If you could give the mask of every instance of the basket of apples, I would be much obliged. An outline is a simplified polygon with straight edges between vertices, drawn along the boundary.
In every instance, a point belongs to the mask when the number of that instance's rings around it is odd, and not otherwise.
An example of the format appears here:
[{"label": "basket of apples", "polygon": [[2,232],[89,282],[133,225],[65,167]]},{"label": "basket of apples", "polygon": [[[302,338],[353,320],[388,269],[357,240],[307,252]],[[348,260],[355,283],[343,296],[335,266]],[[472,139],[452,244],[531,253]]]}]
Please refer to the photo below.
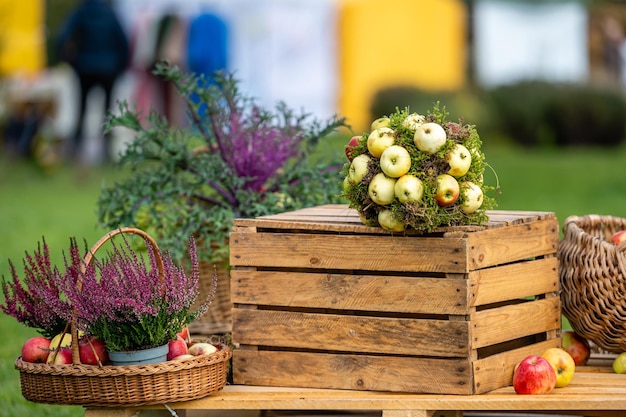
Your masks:
[{"label": "basket of apples", "polygon": [[483,184],[483,175],[487,164],[481,148],[482,143],[474,125],[446,121],[447,113],[437,104],[429,114],[409,113],[408,109],[398,110],[391,115],[378,118],[372,122],[370,131],[351,138],[345,150],[349,161],[344,167],[343,195],[358,212],[362,222],[367,225],[380,227],[391,232],[403,232],[410,229],[420,232],[432,232],[443,226],[479,225],[488,220],[486,211],[495,206],[495,201],[485,193],[492,188]]},{"label": "basket of apples", "polygon": [[583,216],[571,216],[566,219],[563,226],[563,235],[558,248],[560,282],[562,291],[561,298],[563,314],[568,320],[576,333],[608,352],[619,354],[626,351],[626,218],[604,215],[591,214]]},{"label": "basket of apples", "polygon": [[[75,238],[71,240],[69,254],[65,255],[65,271],[51,267],[48,246],[44,243],[33,256],[27,254],[24,263],[24,277],[20,278],[11,263],[11,280],[2,279],[2,289],[5,299],[1,310],[24,324],[37,330],[40,335],[26,341],[14,366],[20,373],[22,395],[28,400],[39,403],[90,406],[133,406],[191,400],[203,397],[222,389],[226,382],[231,351],[226,342],[215,340],[191,340],[187,325],[208,309],[214,289],[198,309],[191,309],[198,293],[199,274],[194,241],[190,239],[191,274],[174,264],[169,254],[162,254],[151,236],[137,228],[121,228],[107,234],[81,256]],[[113,250],[104,260],[95,260],[95,253],[116,235],[139,235],[148,247],[147,253],[136,253],[126,238],[124,248],[113,244]],[[140,350],[159,351],[157,357],[131,362],[114,360],[114,354],[125,356]]]}]

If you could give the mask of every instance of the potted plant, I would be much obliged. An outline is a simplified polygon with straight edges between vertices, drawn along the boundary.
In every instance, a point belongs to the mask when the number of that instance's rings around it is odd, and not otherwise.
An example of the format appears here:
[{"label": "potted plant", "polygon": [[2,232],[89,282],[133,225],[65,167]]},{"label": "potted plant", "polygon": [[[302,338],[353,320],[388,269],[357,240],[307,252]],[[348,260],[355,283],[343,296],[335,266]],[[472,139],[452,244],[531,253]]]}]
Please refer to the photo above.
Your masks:
[{"label": "potted plant", "polygon": [[[3,311],[25,324],[36,329],[46,337],[68,332],[69,323],[73,323],[76,331],[103,341],[111,359],[114,352],[125,352],[159,348],[164,351],[163,360],[167,355],[169,342],[175,340],[179,332],[192,321],[206,312],[211,301],[212,293],[202,301],[197,309],[192,308],[199,294],[199,273],[195,242],[192,237],[188,242],[191,269],[189,275],[184,268],[176,264],[169,253],[162,253],[153,238],[139,229],[126,228],[113,230],[82,255],[75,238],[70,239],[69,254],[65,256],[65,271],[50,267],[49,250],[44,241],[44,250],[39,249],[34,258],[28,255],[25,261],[24,285],[11,265],[12,282],[2,281],[2,288],[6,300],[2,307]],[[146,256],[136,251],[125,236],[121,245],[112,241],[113,236],[124,233],[141,235],[148,249]],[[111,248],[103,259],[95,259],[95,252],[111,239]],[[57,351],[61,347],[51,343],[50,348]]]},{"label": "potted plant", "polygon": [[[265,109],[239,90],[239,81],[231,74],[218,72],[211,79],[183,72],[180,68],[163,63],[156,65],[155,73],[173,84],[185,103],[190,124],[181,128],[175,127],[154,110],[145,116],[124,102],[119,103],[119,113],[108,115],[106,129],[125,128],[132,132],[133,140],[121,155],[119,165],[130,168],[130,176],[102,190],[98,202],[99,222],[106,227],[135,226],[149,232],[176,258],[184,257],[187,249],[184,244],[192,235],[197,238],[199,259],[211,268],[216,264],[227,270],[228,239],[233,219],[271,214],[322,204],[342,201],[339,174],[343,164],[338,154],[335,163],[326,159],[317,160],[313,157],[321,140],[337,129],[346,126],[343,118],[334,117],[323,122],[303,113],[297,113],[281,102],[272,110]],[[219,282],[218,295],[222,288],[228,298],[228,274]],[[231,313],[229,303],[224,309]]]}]

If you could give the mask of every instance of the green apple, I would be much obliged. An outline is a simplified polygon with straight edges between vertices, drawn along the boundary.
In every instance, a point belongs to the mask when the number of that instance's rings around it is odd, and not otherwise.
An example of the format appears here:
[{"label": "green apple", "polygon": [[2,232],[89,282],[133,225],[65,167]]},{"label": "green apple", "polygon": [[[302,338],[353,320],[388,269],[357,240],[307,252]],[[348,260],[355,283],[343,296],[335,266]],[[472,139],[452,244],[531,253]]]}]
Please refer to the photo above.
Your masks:
[{"label": "green apple", "polygon": [[612,364],[612,368],[615,373],[620,374],[626,374],[626,352],[622,352],[615,358]]},{"label": "green apple", "polygon": [[383,151],[380,157],[380,166],[383,172],[388,176],[393,178],[397,178],[402,176],[408,172],[411,166],[411,158],[408,150],[402,146],[396,145],[392,145]]},{"label": "green apple", "polygon": [[350,166],[348,175],[349,179],[353,184],[357,184],[361,182],[364,177],[368,172],[371,159],[368,155],[362,154],[355,157],[352,161]]},{"label": "green apple", "polygon": [[389,117],[383,116],[385,117],[382,117],[378,118],[371,123],[371,131],[375,130],[382,127],[389,127],[391,122]]},{"label": "green apple", "polygon": [[394,187],[394,192],[397,199],[402,203],[414,203],[422,200],[424,189],[422,181],[414,175],[407,174],[398,178]]},{"label": "green apple", "polygon": [[460,144],[455,144],[453,148],[445,155],[445,159],[449,166],[449,169],[447,173],[455,177],[460,177],[464,175],[468,172],[471,165],[472,159],[471,155],[468,149],[464,146]]},{"label": "green apple", "polygon": [[480,208],[483,202],[483,192],[480,186],[474,183],[469,181],[465,181],[462,186],[464,198],[464,200],[461,206],[461,209],[464,213],[469,214],[473,213]]},{"label": "green apple", "polygon": [[395,197],[394,186],[395,188],[396,179],[388,177],[383,173],[377,173],[372,179],[368,187],[368,193],[373,202],[379,205],[385,206],[391,204]]},{"label": "green apple", "polygon": [[414,132],[417,128],[419,126],[425,122],[425,117],[416,113],[411,113],[413,114],[410,114],[403,120],[402,125],[407,128],[408,128]]},{"label": "green apple", "polygon": [[382,127],[372,131],[368,137],[367,144],[368,150],[370,154],[376,158],[380,158],[380,157],[384,150],[391,146],[395,144],[395,134],[394,130],[388,127]]},{"label": "green apple", "polygon": [[419,125],[417,128],[414,135],[414,143],[420,151],[430,154],[434,154],[445,145],[447,138],[446,132],[441,125],[433,122],[430,122]]},{"label": "green apple", "polygon": [[400,232],[404,231],[405,227],[403,222],[395,218],[391,210],[389,209],[384,209],[379,212],[378,217],[378,222],[381,227],[386,230],[393,232]]},{"label": "green apple", "polygon": [[441,174],[437,176],[436,181],[437,185],[435,195],[435,200],[439,206],[446,207],[451,205],[455,203],[458,199],[460,195],[460,188],[459,184],[456,179],[452,176],[448,174]]}]

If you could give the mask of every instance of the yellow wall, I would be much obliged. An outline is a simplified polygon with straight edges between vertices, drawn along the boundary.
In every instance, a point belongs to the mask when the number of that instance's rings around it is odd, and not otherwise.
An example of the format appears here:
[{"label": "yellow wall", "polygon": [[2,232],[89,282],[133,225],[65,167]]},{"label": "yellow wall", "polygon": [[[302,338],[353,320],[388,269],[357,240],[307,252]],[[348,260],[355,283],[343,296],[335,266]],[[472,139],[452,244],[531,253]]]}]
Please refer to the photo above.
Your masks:
[{"label": "yellow wall", "polygon": [[409,85],[432,90],[450,90],[462,87],[465,81],[466,69],[465,57],[466,49],[466,10],[461,0],[343,0],[339,13],[339,114],[347,117],[355,132],[360,133],[368,128],[370,123],[369,109],[373,95],[383,86]]},{"label": "yellow wall", "polygon": [[43,0],[0,0],[0,76],[20,74],[31,75],[35,74],[46,66],[44,26],[44,5]]}]

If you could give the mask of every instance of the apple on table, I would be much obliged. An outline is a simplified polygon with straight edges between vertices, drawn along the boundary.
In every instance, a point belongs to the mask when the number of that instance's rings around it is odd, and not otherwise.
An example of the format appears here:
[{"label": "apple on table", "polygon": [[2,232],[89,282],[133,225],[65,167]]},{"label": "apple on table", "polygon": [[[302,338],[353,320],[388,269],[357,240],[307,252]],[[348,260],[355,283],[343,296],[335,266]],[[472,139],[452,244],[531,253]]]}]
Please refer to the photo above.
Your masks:
[{"label": "apple on table", "polygon": [[455,203],[458,199],[460,195],[460,187],[458,181],[452,176],[448,174],[439,174],[436,179],[437,185],[435,193],[435,200],[439,206],[446,207],[451,205]]},{"label": "apple on table", "polygon": [[582,366],[586,365],[591,354],[591,350],[588,340],[571,330],[567,330],[562,332],[561,341],[561,347],[571,355],[574,361],[576,366]]},{"label": "apple on table", "polygon": [[517,394],[547,394],[552,392],[556,386],[556,374],[551,364],[545,359],[536,355],[529,355],[516,365],[513,377],[513,385],[514,389]]},{"label": "apple on table", "polygon": [[574,375],[576,366],[573,358],[568,352],[558,347],[548,349],[542,353],[541,357],[547,360],[553,368],[556,374],[556,387],[565,387],[570,383]]}]

